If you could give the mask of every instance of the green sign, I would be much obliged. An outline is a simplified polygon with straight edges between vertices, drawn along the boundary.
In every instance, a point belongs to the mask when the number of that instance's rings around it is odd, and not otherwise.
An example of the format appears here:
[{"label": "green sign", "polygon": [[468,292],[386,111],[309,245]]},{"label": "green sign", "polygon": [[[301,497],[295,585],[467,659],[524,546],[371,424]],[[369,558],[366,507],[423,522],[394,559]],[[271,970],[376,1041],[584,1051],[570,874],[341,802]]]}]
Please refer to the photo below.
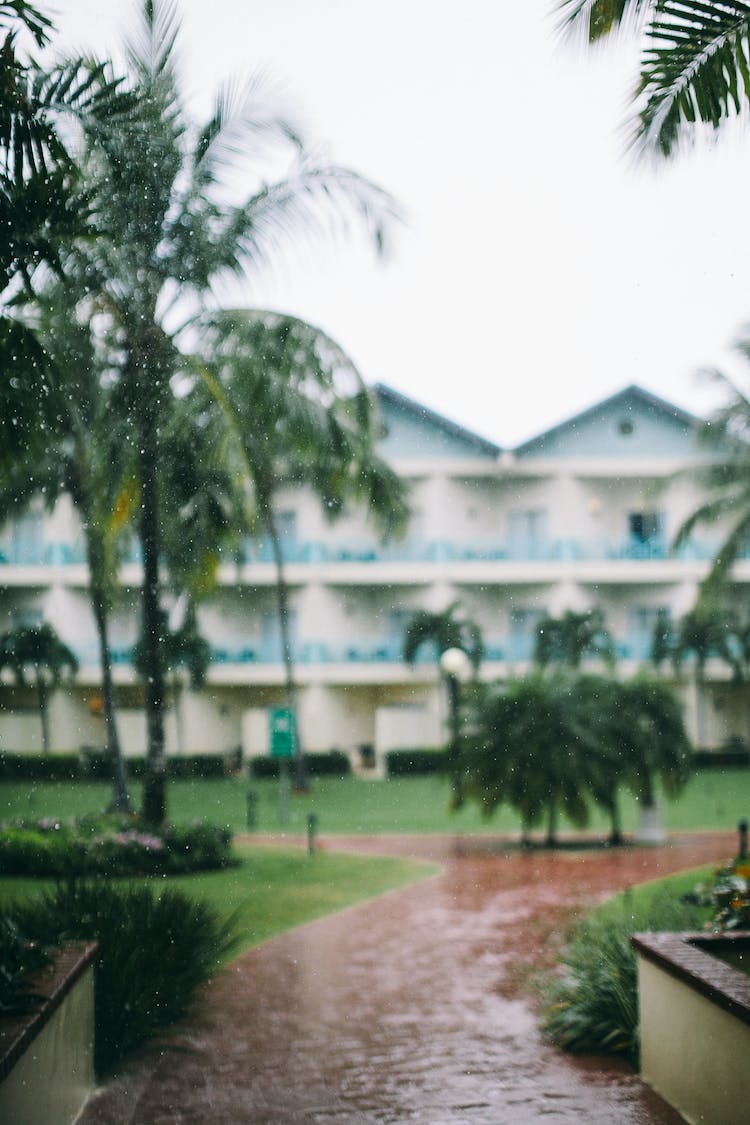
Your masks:
[{"label": "green sign", "polygon": [[289,758],[294,756],[295,739],[294,716],[288,708],[277,708],[269,710],[270,752],[272,757],[283,758]]}]

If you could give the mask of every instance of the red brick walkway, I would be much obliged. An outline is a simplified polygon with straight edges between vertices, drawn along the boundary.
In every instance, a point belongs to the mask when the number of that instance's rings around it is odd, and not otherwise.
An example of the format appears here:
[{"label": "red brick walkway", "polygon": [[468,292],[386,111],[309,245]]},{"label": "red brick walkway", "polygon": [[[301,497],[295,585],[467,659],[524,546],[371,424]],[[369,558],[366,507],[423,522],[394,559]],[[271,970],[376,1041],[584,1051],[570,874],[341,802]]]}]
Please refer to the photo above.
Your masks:
[{"label": "red brick walkway", "polygon": [[331,848],[440,858],[443,874],[382,898],[301,927],[244,954],[207,989],[194,1016],[179,1035],[145,1051],[89,1105],[79,1125],[361,1125],[411,1122],[420,1125],[504,1125],[596,1123],[673,1125],[680,1120],[623,1065],[602,1059],[574,1060],[541,1039],[534,1014],[530,974],[547,959],[563,924],[595,899],[627,885],[701,863],[723,860],[732,852],[734,837],[715,835],[683,836],[660,848],[455,855],[452,840],[430,838],[336,839]]}]

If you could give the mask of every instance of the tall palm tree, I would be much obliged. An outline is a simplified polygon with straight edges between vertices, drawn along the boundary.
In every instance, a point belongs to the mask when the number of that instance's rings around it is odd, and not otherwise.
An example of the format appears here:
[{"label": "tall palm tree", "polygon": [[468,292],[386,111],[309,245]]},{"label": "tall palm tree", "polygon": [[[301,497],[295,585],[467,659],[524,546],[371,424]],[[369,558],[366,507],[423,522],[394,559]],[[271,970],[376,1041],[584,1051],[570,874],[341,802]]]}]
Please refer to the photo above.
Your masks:
[{"label": "tall palm tree", "polygon": [[297,696],[285,555],[278,519],[278,496],[282,489],[306,487],[317,497],[327,518],[336,519],[351,505],[362,505],[384,539],[404,529],[408,516],[405,484],[375,450],[380,434],[376,404],[350,358],[321,330],[297,318],[269,312],[232,311],[214,315],[202,325],[201,365],[202,383],[196,390],[197,409],[208,414],[225,467],[240,485],[239,509],[244,515],[246,532],[262,534],[270,545],[276,574],[277,609],[286,682],[287,707],[293,715],[295,784],[299,790],[307,786],[297,709]]},{"label": "tall palm tree", "polygon": [[[390,197],[347,168],[317,163],[307,152],[293,124],[264,106],[258,81],[221,90],[210,118],[198,131],[184,115],[173,55],[179,31],[176,5],[168,0],[143,0],[139,30],[128,44],[129,88],[135,96],[134,110],[114,128],[101,131],[87,164],[87,177],[106,236],[91,248],[88,277],[107,314],[121,353],[116,372],[124,391],[138,463],[140,494],[140,538],[143,556],[142,621],[148,750],[142,810],[145,820],[160,823],[166,811],[163,711],[164,682],[158,565],[161,545],[159,489],[160,435],[172,403],[171,380],[180,367],[179,335],[189,312],[207,298],[215,280],[263,267],[287,236],[329,234],[332,222],[355,215],[381,249],[387,222],[395,212]],[[256,188],[238,203],[227,203],[226,174],[231,163],[241,163],[244,183],[250,178]],[[295,156],[289,173],[279,180],[263,181],[265,168],[278,166],[279,151]],[[255,170],[248,169],[250,154],[258,160]]]},{"label": "tall palm tree", "polygon": [[674,153],[680,141],[694,135],[696,123],[704,123],[716,129],[726,120],[744,113],[750,106],[750,5],[738,0],[561,0],[558,5],[565,28],[585,35],[591,41],[602,39],[624,25],[638,28],[643,43],[639,81],[632,95],[637,111],[633,141],[666,157]]},{"label": "tall palm tree", "polygon": [[78,669],[78,662],[74,654],[59,637],[51,625],[45,623],[38,626],[19,626],[4,633],[0,638],[0,670],[6,668],[20,686],[32,685],[36,688],[42,734],[42,747],[45,754],[50,754],[48,706],[50,692],[66,680],[73,677]]},{"label": "tall palm tree", "polygon": [[599,608],[579,613],[571,610],[566,610],[561,617],[544,616],[537,624],[533,660],[540,668],[547,668],[550,664],[563,665],[574,670],[579,668],[584,657],[597,657],[610,667],[614,663],[615,653],[613,641],[606,627],[603,613]]},{"label": "tall palm tree", "polygon": [[130,109],[132,100],[119,92],[119,82],[109,77],[106,65],[74,58],[46,71],[18,51],[17,32],[27,31],[40,49],[48,43],[53,24],[36,5],[23,0],[0,1],[0,231],[0,360],[0,467],[10,464],[33,443],[43,450],[47,433],[55,427],[59,397],[54,368],[32,328],[9,313],[8,302],[22,290],[32,292],[34,275],[42,265],[59,273],[63,248],[78,236],[91,231],[93,220],[89,197],[82,190],[62,120],[93,130]]},{"label": "tall palm tree", "polygon": [[64,492],[71,498],[80,519],[89,571],[89,593],[99,643],[107,753],[113,782],[111,809],[128,813],[132,809],[116,720],[108,617],[116,594],[118,549],[126,523],[126,507],[135,505],[132,458],[128,458],[124,421],[105,384],[105,357],[101,357],[88,320],[76,318],[76,280],[69,275],[64,282],[46,286],[40,292],[40,309],[35,318],[37,337],[56,368],[58,396],[55,428],[47,432],[44,450],[25,447],[10,469],[0,474],[0,516],[16,515],[32,502],[41,498],[50,510]]},{"label": "tall palm tree", "polygon": [[477,623],[462,614],[459,601],[455,601],[442,611],[416,610],[404,629],[403,656],[406,663],[413,664],[422,648],[426,645],[435,652],[438,661],[443,653],[453,648],[463,650],[475,672],[479,669],[484,653],[484,647],[481,630]]},{"label": "tall palm tree", "polygon": [[461,747],[461,685],[458,675],[443,670],[441,657],[455,649],[465,654],[474,673],[478,672],[484,653],[484,645],[481,630],[477,623],[463,615],[460,610],[460,603],[456,601],[450,604],[444,611],[436,612],[422,609],[415,612],[404,628],[403,656],[406,663],[413,664],[421,650],[426,647],[434,652],[447,690],[450,727],[450,739],[448,755],[448,765],[450,773],[453,805],[458,808],[462,801],[462,782],[460,765]]}]

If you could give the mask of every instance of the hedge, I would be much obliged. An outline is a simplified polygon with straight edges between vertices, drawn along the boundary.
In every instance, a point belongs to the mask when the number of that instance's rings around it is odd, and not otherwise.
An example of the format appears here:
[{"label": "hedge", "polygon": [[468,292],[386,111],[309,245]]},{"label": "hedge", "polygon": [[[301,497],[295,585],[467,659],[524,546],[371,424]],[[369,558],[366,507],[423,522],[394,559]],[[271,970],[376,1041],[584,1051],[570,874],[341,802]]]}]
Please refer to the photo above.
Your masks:
[{"label": "hedge", "polygon": [[422,775],[440,773],[445,769],[446,757],[446,751],[438,749],[414,749],[410,750],[392,750],[385,755],[386,769],[388,777]]},{"label": "hedge", "polygon": [[[0,752],[0,780],[70,780],[82,778],[107,779],[111,776],[111,766],[104,752],[84,750],[81,754],[71,753],[55,753],[51,755],[11,753]],[[167,758],[167,773],[169,778],[222,778],[237,768],[239,756],[235,753],[230,755],[220,754],[207,754],[173,757]],[[136,779],[144,777],[146,760],[143,756],[126,757],[126,769],[129,777]]]},{"label": "hedge", "polygon": [[[303,755],[306,770],[309,776],[345,776],[351,773],[351,764],[347,755],[340,751],[333,750],[325,753],[312,753]],[[280,770],[280,759],[263,756],[249,759],[249,769],[251,777],[255,779],[278,778]],[[293,762],[289,761],[290,769],[293,768]]]}]

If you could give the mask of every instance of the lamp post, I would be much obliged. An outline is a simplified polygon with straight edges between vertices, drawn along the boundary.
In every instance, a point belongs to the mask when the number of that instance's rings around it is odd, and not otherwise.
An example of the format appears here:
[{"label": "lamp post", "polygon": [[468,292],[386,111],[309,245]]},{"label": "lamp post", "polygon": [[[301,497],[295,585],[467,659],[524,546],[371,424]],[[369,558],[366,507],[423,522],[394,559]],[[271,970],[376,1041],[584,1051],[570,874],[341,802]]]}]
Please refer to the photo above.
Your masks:
[{"label": "lamp post", "polygon": [[450,737],[448,751],[448,757],[452,788],[455,796],[459,794],[460,784],[458,765],[460,750],[460,685],[468,679],[471,673],[471,663],[466,653],[458,647],[452,647],[443,651],[440,657],[440,668],[445,678],[448,692]]}]

